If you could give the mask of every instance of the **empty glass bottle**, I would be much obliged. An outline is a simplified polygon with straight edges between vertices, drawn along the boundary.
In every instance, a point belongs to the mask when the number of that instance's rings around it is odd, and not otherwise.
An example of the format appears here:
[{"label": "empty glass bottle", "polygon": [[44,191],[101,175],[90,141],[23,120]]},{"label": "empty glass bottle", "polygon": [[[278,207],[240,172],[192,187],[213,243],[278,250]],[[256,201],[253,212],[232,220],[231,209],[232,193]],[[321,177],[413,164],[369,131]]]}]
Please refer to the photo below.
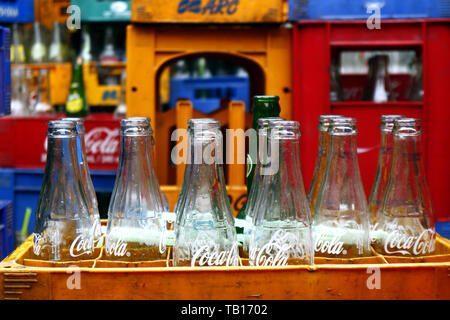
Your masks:
[{"label": "empty glass bottle", "polygon": [[52,39],[52,41],[49,47],[49,60],[52,62],[59,62],[57,63],[63,62],[67,60],[67,49],[63,42],[61,38],[62,33],[61,26],[59,22],[55,21],[53,24]]},{"label": "empty glass bottle", "polygon": [[318,131],[319,129],[319,146],[314,173],[310,186],[308,194],[308,199],[310,206],[312,217],[314,217],[315,208],[317,204],[318,196],[322,186],[326,169],[327,158],[330,148],[330,142],[331,138],[328,133],[328,129],[332,119],[343,117],[342,115],[320,115],[319,118]]},{"label": "empty glass bottle", "polygon": [[364,89],[363,96],[363,100],[367,101],[380,102],[392,101],[393,97],[390,79],[388,71],[388,67],[389,59],[388,55],[375,55],[369,59],[369,69],[367,85]]},{"label": "empty glass bottle", "polygon": [[93,185],[88,165],[85,147],[85,134],[86,130],[84,124],[84,120],[81,118],[64,118],[60,120],[74,121],[77,126],[78,137],[77,135],[77,159],[80,167],[81,179],[87,198],[88,207],[90,212],[93,217],[95,222],[94,235],[96,242],[98,241],[101,236],[101,225],[97,199],[94,186]]},{"label": "empty glass bottle", "polygon": [[18,24],[13,24],[12,29],[12,39],[10,49],[10,55],[11,63],[16,64],[21,63],[25,63],[26,59],[24,45],[21,31]]},{"label": "empty glass bottle", "polygon": [[412,118],[403,118],[395,120],[394,131],[394,149],[392,159],[391,172],[382,207],[382,215],[377,228],[374,233],[375,239],[374,247],[380,253],[386,255],[411,256],[420,256],[432,254],[435,250],[435,233],[434,218],[429,190],[424,174],[424,170],[422,162],[422,135],[421,120]]},{"label": "empty glass bottle", "polygon": [[44,177],[36,211],[34,234],[33,252],[36,259],[59,261],[66,261],[90,259],[94,258],[94,219],[88,208],[87,197],[82,184],[77,156],[77,135],[75,121],[56,120],[48,122],[47,140],[48,144],[47,159]]},{"label": "empty glass bottle", "polygon": [[155,178],[152,174],[150,159],[148,155],[148,144],[150,140],[150,122],[145,118],[126,118],[121,120],[120,134],[121,138],[121,145],[119,167],[108,211],[108,220],[105,241],[105,258],[110,260],[131,261],[147,261],[165,259],[165,226],[162,219],[163,207]]},{"label": "empty glass bottle", "polygon": [[42,28],[40,23],[36,21],[36,22],[33,23],[33,38],[31,47],[30,52],[30,59],[32,63],[42,63],[47,61],[47,48],[44,41],[42,34]]},{"label": "empty glass bottle", "polygon": [[375,178],[369,198],[369,206],[371,230],[375,229],[378,221],[381,215],[381,206],[386,189],[390,172],[393,148],[393,135],[394,121],[405,116],[399,115],[382,115],[381,118],[380,128],[381,134],[381,139],[378,164]]},{"label": "empty glass bottle", "polygon": [[269,121],[279,121],[284,120],[284,118],[276,117],[258,118],[258,156],[255,160],[255,174],[254,174],[252,186],[248,193],[248,197],[245,205],[243,209],[243,214],[239,215],[238,216],[235,221],[238,239],[240,243],[239,252],[241,258],[249,258],[249,243],[250,237],[253,227],[253,216],[257,202],[257,198],[261,196],[261,165],[267,165],[266,161],[268,144],[268,137]]},{"label": "empty glass bottle", "polygon": [[219,121],[207,122],[194,122],[190,121],[188,135],[188,161],[186,165],[185,181],[178,201],[182,201],[177,206],[177,215],[174,227],[175,237],[173,252],[173,261],[175,266],[237,266],[239,261],[234,220],[226,189],[223,171],[223,158],[222,154],[223,140]]},{"label": "empty glass bottle", "polygon": [[261,186],[258,191],[262,196],[258,199],[260,203],[256,206],[253,221],[254,226],[251,235],[249,249],[249,261],[251,265],[260,266],[277,266],[303,264],[312,264],[314,255],[312,233],[311,226],[312,222],[309,205],[305,193],[300,166],[299,141],[300,136],[299,123],[295,121],[272,121],[270,125],[269,143],[270,147],[270,162],[267,169],[261,172],[262,176]]},{"label": "empty glass bottle", "polygon": [[331,145],[327,160],[326,172],[315,211],[314,224],[315,256],[335,258],[348,258],[365,256],[370,253],[369,230],[369,216],[367,203],[361,179],[356,149],[356,119],[352,118],[341,117],[332,120],[328,132],[331,137]]}]

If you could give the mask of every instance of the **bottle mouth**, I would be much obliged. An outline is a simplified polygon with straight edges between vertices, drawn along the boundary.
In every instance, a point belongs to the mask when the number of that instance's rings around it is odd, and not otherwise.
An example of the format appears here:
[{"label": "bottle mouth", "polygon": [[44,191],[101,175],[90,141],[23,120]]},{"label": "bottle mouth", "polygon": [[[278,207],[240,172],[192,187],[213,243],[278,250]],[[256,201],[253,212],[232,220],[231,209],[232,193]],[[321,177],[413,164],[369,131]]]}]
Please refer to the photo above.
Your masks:
[{"label": "bottle mouth", "polygon": [[120,130],[120,134],[126,136],[146,136],[151,134],[152,132],[150,124],[150,119],[145,117],[130,117],[128,118],[122,119],[120,122],[121,127]]},{"label": "bottle mouth", "polygon": [[345,117],[342,115],[320,115],[319,118],[319,123],[318,127],[319,131],[324,131],[325,133],[328,129],[329,125],[330,125],[332,120],[335,119]]},{"label": "bottle mouth", "polygon": [[197,130],[198,130],[219,129],[221,126],[221,122],[217,120],[210,118],[197,118],[193,119],[189,119],[188,122],[188,129]]},{"label": "bottle mouth", "polygon": [[336,118],[331,120],[331,123],[327,132],[331,135],[353,135],[357,133],[357,130],[356,125],[357,121],[356,118],[344,117],[339,117],[341,118]]},{"label": "bottle mouth", "polygon": [[85,133],[84,120],[83,118],[73,117],[65,117],[67,118],[62,118],[59,120],[71,121],[75,122],[78,126],[78,130],[79,134],[83,134]]},{"label": "bottle mouth", "polygon": [[403,136],[416,136],[422,134],[421,121],[420,119],[412,118],[401,118],[394,121],[394,135]]},{"label": "bottle mouth", "polygon": [[48,122],[48,129],[47,133],[48,137],[55,138],[66,138],[75,137],[77,136],[76,127],[76,122],[72,121],[64,120],[53,120]]},{"label": "bottle mouth", "polygon": [[253,101],[256,102],[279,102],[279,96],[263,95],[255,95],[257,96],[253,96]]},{"label": "bottle mouth", "polygon": [[258,121],[258,129],[268,128],[270,123],[273,121],[283,121],[287,120],[285,118],[277,117],[266,117],[264,118],[259,118]]},{"label": "bottle mouth", "polygon": [[301,135],[299,130],[300,124],[296,121],[292,121],[281,120],[277,121],[271,121],[269,124],[270,130],[270,138],[273,139],[290,139],[295,140],[299,139]]},{"label": "bottle mouth", "polygon": [[403,115],[381,115],[380,119],[380,129],[385,132],[392,132],[394,128],[395,120],[403,118],[405,118],[405,116]]}]

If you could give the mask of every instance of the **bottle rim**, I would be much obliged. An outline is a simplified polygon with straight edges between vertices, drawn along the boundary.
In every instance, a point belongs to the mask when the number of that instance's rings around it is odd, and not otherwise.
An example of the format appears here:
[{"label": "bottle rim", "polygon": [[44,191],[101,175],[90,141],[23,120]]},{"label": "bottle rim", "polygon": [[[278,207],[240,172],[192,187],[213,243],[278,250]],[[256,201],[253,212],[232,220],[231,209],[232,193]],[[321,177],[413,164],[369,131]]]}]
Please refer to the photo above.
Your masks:
[{"label": "bottle rim", "polygon": [[75,137],[78,135],[76,129],[76,122],[72,121],[64,120],[52,120],[47,123],[48,128],[47,132],[47,136],[51,138],[66,138]]},{"label": "bottle rim", "polygon": [[394,121],[394,135],[401,136],[416,136],[422,134],[421,119],[415,118],[401,118]]},{"label": "bottle rim", "polygon": [[279,120],[277,121],[271,121],[269,124],[271,132],[269,137],[272,139],[291,139],[298,140],[301,135],[299,130],[300,124],[298,121],[284,120]]},{"label": "bottle rim", "polygon": [[126,136],[146,136],[151,134],[152,132],[150,124],[150,119],[145,117],[130,117],[119,120],[121,126],[120,130],[120,134]]},{"label": "bottle rim", "polygon": [[273,95],[257,95],[253,96],[253,102],[279,102],[279,96]]},{"label": "bottle rim", "polygon": [[403,118],[405,118],[405,116],[403,115],[381,115],[380,118],[380,129],[385,132],[392,132],[394,128],[395,120]]},{"label": "bottle rim", "polygon": [[260,128],[264,128],[269,127],[270,123],[273,122],[280,121],[284,121],[287,119],[280,117],[265,117],[263,118],[259,118],[258,121],[258,127]]},{"label": "bottle rim", "polygon": [[329,125],[330,125],[332,120],[337,118],[346,117],[342,115],[320,115],[319,118],[319,122],[318,127],[319,131],[324,131],[325,133],[328,129]]},{"label": "bottle rim", "polygon": [[348,117],[339,117],[341,118],[336,118],[331,120],[331,124],[329,125],[328,132],[331,135],[353,135],[357,133],[357,128],[356,126],[357,122],[356,118]]}]

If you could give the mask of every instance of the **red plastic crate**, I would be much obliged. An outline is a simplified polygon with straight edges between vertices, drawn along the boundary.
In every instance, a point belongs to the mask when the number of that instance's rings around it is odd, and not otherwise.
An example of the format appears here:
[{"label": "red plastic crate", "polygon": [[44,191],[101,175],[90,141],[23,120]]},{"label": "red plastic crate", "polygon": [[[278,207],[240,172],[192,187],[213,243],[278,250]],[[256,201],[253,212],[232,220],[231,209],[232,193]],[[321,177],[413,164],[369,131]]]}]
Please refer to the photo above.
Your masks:
[{"label": "red plastic crate", "polygon": [[[7,167],[33,169],[41,169],[45,167],[46,159],[46,134],[48,121],[64,117],[64,113],[51,116],[15,117],[8,116],[0,118],[0,167]],[[90,170],[102,170],[113,171],[117,170],[120,147],[119,133],[120,123],[120,119],[115,117],[111,114],[91,114],[85,119],[86,135],[86,146],[87,158]]]},{"label": "red plastic crate", "polygon": [[[430,189],[437,221],[450,221],[450,203],[448,199],[448,183],[450,179],[450,132],[447,124],[450,119],[450,19],[420,19],[416,20],[381,20],[381,29],[368,30],[365,21],[309,21],[295,23],[293,33],[293,118],[301,123],[301,152],[302,170],[307,188],[312,178],[317,151],[318,139],[317,123],[320,114],[342,114],[358,118],[358,155],[364,187],[368,197],[375,176],[380,139],[379,126],[380,114],[401,114],[422,119],[424,135],[424,159],[427,179]],[[331,102],[329,93],[330,89],[330,79],[331,55],[342,50],[359,50],[384,49],[388,50],[405,49],[413,49],[422,54],[424,98],[422,102],[401,101],[397,102],[377,103],[358,101]],[[342,80],[344,88],[353,85],[358,80],[346,75]]]}]

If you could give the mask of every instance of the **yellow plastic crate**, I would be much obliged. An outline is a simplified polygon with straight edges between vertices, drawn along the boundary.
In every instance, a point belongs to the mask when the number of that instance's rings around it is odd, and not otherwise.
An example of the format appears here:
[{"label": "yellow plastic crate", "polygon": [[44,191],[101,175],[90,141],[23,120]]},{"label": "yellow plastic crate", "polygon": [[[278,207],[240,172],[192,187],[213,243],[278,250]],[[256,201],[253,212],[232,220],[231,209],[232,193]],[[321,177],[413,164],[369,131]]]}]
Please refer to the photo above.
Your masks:
[{"label": "yellow plastic crate", "polygon": [[[48,262],[29,259],[33,244],[31,236],[0,264],[0,283],[3,289],[0,293],[0,299],[12,300],[25,299],[186,299],[190,300],[203,299],[400,299],[450,299],[450,241],[438,236],[435,255],[418,260],[405,258],[404,263],[391,262],[385,257],[374,253],[371,257],[352,259],[316,259],[316,264],[312,266],[260,267],[247,266],[246,260],[241,260],[241,265],[236,267],[172,267],[170,259],[151,262],[130,263],[105,261],[101,260],[102,248],[96,248],[99,255],[99,259],[74,262]],[[372,281],[376,273],[379,277],[377,281]]]}]

